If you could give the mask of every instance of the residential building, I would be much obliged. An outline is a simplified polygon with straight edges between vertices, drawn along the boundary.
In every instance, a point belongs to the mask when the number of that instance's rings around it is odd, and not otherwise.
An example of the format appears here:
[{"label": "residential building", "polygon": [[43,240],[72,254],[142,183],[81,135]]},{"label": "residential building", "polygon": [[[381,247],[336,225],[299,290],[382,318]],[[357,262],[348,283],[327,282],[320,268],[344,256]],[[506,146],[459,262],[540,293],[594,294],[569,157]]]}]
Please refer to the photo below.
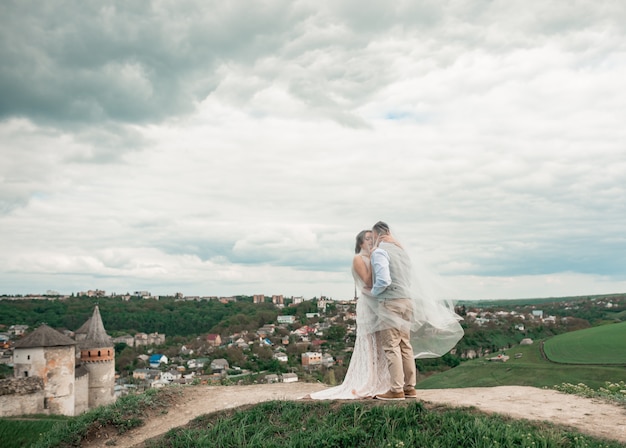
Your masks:
[{"label": "residential building", "polygon": [[287,383],[296,382],[298,381],[298,377],[297,374],[293,373],[286,373],[282,375],[282,382]]},{"label": "residential building", "polygon": [[26,331],[28,330],[29,326],[27,325],[11,325],[9,328],[10,335],[11,334],[15,336],[23,336]]},{"label": "residential building", "polygon": [[218,334],[208,334],[206,339],[209,346],[212,347],[218,347],[222,345],[222,340],[220,335]]},{"label": "residential building", "polygon": [[135,346],[134,345],[134,337],[131,335],[127,334],[114,338],[113,341],[114,344],[123,343],[131,347]]},{"label": "residential building", "polygon": [[175,380],[182,378],[182,373],[177,370],[171,370],[161,374],[161,379],[165,380],[169,382],[173,382]]},{"label": "residential building", "polygon": [[145,380],[149,380],[151,381],[155,379],[160,377],[161,373],[159,370],[153,369],[135,369],[132,375],[134,379]]},{"label": "residential building", "polygon": [[265,381],[270,384],[279,382],[279,378],[277,374],[267,374],[269,375],[265,375]]},{"label": "residential building", "polygon": [[288,361],[288,357],[286,353],[280,352],[278,352],[273,355],[274,359],[278,360],[280,362],[287,363]]},{"label": "residential building", "polygon": [[229,365],[228,361],[222,358],[220,358],[212,361],[210,365],[211,370],[215,373],[224,373],[229,369]]},{"label": "residential building", "polygon": [[155,368],[159,368],[161,364],[167,364],[168,362],[168,357],[162,354],[154,354],[150,356],[149,361],[150,367]]},{"label": "residential building", "polygon": [[318,352],[306,352],[301,354],[301,362],[303,367],[309,367],[318,366],[322,364],[322,353]]},{"label": "residential building", "polygon": [[165,340],[166,336],[157,332],[148,334],[140,332],[135,335],[134,339],[134,343],[135,347],[143,346],[156,345],[161,345],[165,344]]},{"label": "residential building", "polygon": [[277,316],[277,322],[280,324],[293,324],[295,321],[295,316],[291,315],[281,315]]}]

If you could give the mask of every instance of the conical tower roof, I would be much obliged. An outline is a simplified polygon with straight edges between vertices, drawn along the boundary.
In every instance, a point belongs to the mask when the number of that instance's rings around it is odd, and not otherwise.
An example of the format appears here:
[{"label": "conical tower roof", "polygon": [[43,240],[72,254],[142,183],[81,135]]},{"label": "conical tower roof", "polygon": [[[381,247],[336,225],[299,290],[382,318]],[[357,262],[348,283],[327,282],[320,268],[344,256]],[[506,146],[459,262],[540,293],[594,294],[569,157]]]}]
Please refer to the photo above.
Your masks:
[{"label": "conical tower roof", "polygon": [[100,314],[98,306],[96,305],[92,316],[88,321],[87,335],[84,341],[81,342],[81,347],[88,348],[112,347],[113,345],[111,338],[106,332]]},{"label": "conical tower roof", "polygon": [[89,325],[91,321],[92,318],[90,317],[85,322],[79,329],[75,331],[75,335],[82,334],[86,335],[88,333]]},{"label": "conical tower roof", "polygon": [[66,346],[71,346],[76,345],[75,341],[45,324],[42,324],[34,331],[18,341],[14,347],[17,348],[30,348],[43,347]]}]

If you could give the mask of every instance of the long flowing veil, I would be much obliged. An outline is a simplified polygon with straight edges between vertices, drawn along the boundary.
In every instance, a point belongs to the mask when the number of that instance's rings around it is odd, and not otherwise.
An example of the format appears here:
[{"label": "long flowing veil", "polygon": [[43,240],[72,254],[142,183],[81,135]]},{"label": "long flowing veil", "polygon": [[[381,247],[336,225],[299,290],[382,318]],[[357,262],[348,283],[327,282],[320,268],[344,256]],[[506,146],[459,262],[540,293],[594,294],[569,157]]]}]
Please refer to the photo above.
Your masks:
[{"label": "long flowing veil", "polygon": [[443,279],[428,269],[426,264],[412,256],[413,274],[411,291],[413,302],[413,320],[411,330],[411,342],[415,358],[429,358],[442,356],[451,350],[465,334],[460,324],[462,318],[455,313],[452,291],[443,281]]},{"label": "long flowing veil", "polygon": [[412,302],[413,316],[410,322],[400,321],[398,316],[386,312],[375,297],[364,295],[363,298],[372,312],[368,314],[376,317],[365,323],[365,331],[374,332],[393,327],[410,330],[411,340],[415,358],[430,358],[441,357],[452,349],[464,335],[460,322],[462,318],[454,311],[454,294],[451,288],[447,286],[443,279],[427,267],[426,263],[409,250],[405,245],[404,241],[399,239],[394,229],[391,229],[391,234],[400,244],[411,260],[410,298]]}]

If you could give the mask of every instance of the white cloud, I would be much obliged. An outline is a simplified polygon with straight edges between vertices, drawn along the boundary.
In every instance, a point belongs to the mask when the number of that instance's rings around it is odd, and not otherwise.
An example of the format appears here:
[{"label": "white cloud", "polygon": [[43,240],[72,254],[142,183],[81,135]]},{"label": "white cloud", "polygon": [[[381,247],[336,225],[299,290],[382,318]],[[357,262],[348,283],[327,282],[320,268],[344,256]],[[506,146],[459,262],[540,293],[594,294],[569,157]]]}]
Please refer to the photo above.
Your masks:
[{"label": "white cloud", "polygon": [[83,290],[91,288],[195,294],[278,293],[349,298],[353,293],[349,270],[355,233],[383,218],[412,249],[468,298],[574,295],[623,290],[626,255],[622,226],[626,216],[626,157],[623,121],[626,41],[620,18],[624,6],[580,1],[565,8],[539,2],[415,2],[357,4],[348,0],[327,5],[306,1],[245,5],[190,2],[154,2],[150,8],[129,3],[106,7],[74,4],[61,24],[47,7],[33,11],[16,4],[3,8],[0,56],[11,63],[0,71],[0,164],[0,293]]}]

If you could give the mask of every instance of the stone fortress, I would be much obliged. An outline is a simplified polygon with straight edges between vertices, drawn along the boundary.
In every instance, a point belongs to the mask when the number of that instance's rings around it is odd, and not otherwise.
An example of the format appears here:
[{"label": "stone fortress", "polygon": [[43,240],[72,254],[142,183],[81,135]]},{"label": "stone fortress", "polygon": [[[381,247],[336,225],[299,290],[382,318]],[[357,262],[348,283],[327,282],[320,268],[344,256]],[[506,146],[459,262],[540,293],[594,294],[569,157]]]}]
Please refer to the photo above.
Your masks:
[{"label": "stone fortress", "polygon": [[74,334],[74,340],[44,324],[15,344],[13,356],[14,378],[0,380],[0,417],[33,414],[60,414],[70,416],[78,415],[96,407],[114,402],[115,370],[115,354],[112,340],[107,334],[103,325],[98,306],[96,306],[91,317]]}]

